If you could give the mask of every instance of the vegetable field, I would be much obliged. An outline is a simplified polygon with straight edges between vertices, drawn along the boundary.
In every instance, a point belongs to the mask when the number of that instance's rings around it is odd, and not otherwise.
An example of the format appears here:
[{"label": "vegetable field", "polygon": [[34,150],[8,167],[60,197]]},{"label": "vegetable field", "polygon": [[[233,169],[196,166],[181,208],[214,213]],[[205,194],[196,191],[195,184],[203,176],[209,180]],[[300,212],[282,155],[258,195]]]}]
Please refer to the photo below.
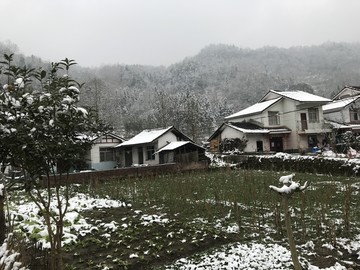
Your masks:
[{"label": "vegetable field", "polygon": [[[279,177],[290,172],[280,173],[276,172],[221,169],[215,169],[204,172],[197,172],[142,178],[115,180],[91,186],[75,185],[71,187],[73,206],[68,214],[64,239],[66,269],[264,269],[291,269],[292,265],[285,232],[281,197],[269,190],[269,185],[279,185]],[[360,267],[360,224],[359,179],[297,173],[294,178],[301,183],[309,180],[310,186],[305,192],[295,194],[290,202],[292,225],[301,263],[304,269],[346,269],[350,267],[356,269]],[[27,208],[27,213],[31,212],[26,199],[19,193],[11,197],[10,204],[14,218],[15,234],[21,234],[31,241],[43,242],[46,246],[46,236],[36,224],[40,224],[36,212],[26,217],[14,209],[20,203]],[[30,262],[40,268],[41,262]]]}]

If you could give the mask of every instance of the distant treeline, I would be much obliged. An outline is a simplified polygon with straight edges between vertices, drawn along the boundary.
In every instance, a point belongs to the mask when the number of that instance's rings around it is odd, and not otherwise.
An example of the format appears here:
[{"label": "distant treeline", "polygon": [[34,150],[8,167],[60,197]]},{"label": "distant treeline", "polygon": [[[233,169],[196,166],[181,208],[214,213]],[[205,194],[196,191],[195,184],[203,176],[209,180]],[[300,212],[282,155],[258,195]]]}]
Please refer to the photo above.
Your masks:
[{"label": "distant treeline", "polygon": [[[122,136],[129,137],[146,128],[163,127],[174,125],[189,136],[198,141],[206,139],[230,113],[240,110],[256,102],[270,89],[307,91],[329,98],[346,85],[360,85],[360,44],[342,43],[326,43],[319,46],[293,47],[288,49],[273,47],[265,47],[255,50],[220,44],[207,46],[196,55],[170,66],[110,65],[93,68],[85,68],[80,65],[73,69],[73,77],[86,84],[82,87],[81,101],[82,105],[97,110],[99,117],[111,123]],[[15,52],[17,64],[35,67],[49,68],[49,63],[43,62],[39,57],[17,54],[18,48],[14,43],[0,43],[0,53]],[[71,59],[71,55],[63,57]]]}]

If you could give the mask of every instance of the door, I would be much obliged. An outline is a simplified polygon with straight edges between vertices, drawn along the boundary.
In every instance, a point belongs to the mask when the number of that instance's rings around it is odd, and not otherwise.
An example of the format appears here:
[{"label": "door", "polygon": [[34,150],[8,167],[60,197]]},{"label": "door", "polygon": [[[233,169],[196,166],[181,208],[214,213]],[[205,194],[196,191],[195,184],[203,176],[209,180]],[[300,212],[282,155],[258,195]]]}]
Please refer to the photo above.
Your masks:
[{"label": "door", "polygon": [[283,142],[282,137],[274,137],[270,139],[270,151],[278,152],[282,152],[283,150]]},{"label": "door", "polygon": [[138,147],[138,162],[139,164],[143,164],[144,162],[143,151],[143,147]]},{"label": "door", "polygon": [[125,147],[125,167],[129,167],[133,164],[132,157],[132,147]]},{"label": "door", "polygon": [[263,141],[257,141],[256,144],[257,148],[257,152],[263,152]]},{"label": "door", "polygon": [[307,118],[306,113],[302,113],[300,114],[301,120],[301,130],[303,130],[303,131],[308,129],[307,120]]}]

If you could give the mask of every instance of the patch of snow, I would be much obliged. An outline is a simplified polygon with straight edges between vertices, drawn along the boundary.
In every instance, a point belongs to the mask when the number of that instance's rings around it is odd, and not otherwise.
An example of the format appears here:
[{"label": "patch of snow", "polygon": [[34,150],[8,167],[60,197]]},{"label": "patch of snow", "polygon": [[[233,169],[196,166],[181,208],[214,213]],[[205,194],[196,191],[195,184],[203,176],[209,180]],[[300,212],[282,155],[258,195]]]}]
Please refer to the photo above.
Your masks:
[{"label": "patch of snow", "polygon": [[20,88],[24,88],[24,82],[23,78],[18,78],[15,80],[15,84]]},{"label": "patch of snow", "polygon": [[146,226],[150,225],[154,223],[161,224],[165,224],[169,222],[169,219],[167,218],[163,218],[162,215],[158,215],[154,214],[156,215],[143,215],[140,217],[141,223],[142,225]]},{"label": "patch of snow", "polygon": [[88,114],[88,112],[85,108],[79,107],[78,107],[77,106],[76,111],[81,113],[85,116],[89,115]]},{"label": "patch of snow", "polygon": [[[78,235],[84,236],[91,233],[99,228],[96,228],[80,215],[82,211],[89,210],[96,208],[106,208],[129,207],[129,205],[123,202],[102,198],[93,198],[90,196],[82,193],[78,193],[68,200],[68,210],[64,217],[64,223],[69,224],[64,227],[63,245],[69,244],[77,241]],[[43,216],[38,215],[39,210],[35,203],[31,202],[23,202],[17,206],[10,201],[10,213],[14,221],[14,228],[15,232],[21,233],[25,232],[27,236],[36,237],[37,241],[42,243],[44,248],[50,248],[50,244],[46,241],[48,233]],[[99,226],[102,226],[108,230],[113,231],[117,228],[117,222],[111,222],[109,223],[103,223]],[[50,203],[51,211],[58,212],[56,205],[56,199],[54,198]],[[36,234],[32,233],[36,231]]]},{"label": "patch of snow", "polygon": [[77,87],[73,86],[70,86],[68,89],[75,93],[79,94],[80,92],[80,91]]},{"label": "patch of snow", "polygon": [[254,243],[244,244],[237,243],[237,244],[228,245],[214,252],[202,256],[198,259],[184,258],[178,260],[173,264],[165,267],[169,270],[178,269],[186,270],[184,269],[264,269],[291,269],[292,265],[290,251],[279,245],[275,244],[269,244],[267,245]]},{"label": "patch of snow", "polygon": [[11,239],[12,235],[10,233],[8,237],[0,247],[0,265],[3,267],[0,269],[11,270],[28,270],[28,268],[24,267],[21,266],[23,265],[19,262],[17,260],[20,255],[20,253],[14,251],[9,249],[8,245],[8,241],[12,241]]},{"label": "patch of snow", "polygon": [[4,196],[4,191],[5,187],[4,184],[0,184],[0,196]]}]

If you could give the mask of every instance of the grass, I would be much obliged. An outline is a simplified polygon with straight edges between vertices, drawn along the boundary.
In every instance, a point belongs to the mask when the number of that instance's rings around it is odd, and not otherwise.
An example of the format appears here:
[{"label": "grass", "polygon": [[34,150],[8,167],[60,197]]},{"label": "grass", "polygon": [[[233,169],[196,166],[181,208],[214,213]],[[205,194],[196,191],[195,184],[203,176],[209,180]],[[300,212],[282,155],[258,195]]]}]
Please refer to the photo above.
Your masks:
[{"label": "grass", "polygon": [[[77,256],[71,257],[71,268],[80,269],[85,262],[89,269],[103,269],[105,264],[111,269],[161,269],[163,265],[181,257],[195,254],[226,243],[239,241],[243,242],[253,240],[261,241],[269,237],[286,245],[285,232],[283,226],[281,197],[269,190],[268,185],[278,185],[279,173],[272,172],[237,170],[221,170],[216,169],[205,172],[197,172],[141,178],[114,180],[91,187],[79,187],[79,191],[88,192],[95,196],[106,197],[131,203],[133,209],[114,209],[99,211],[92,211],[85,214],[91,220],[102,219],[109,222],[114,220],[122,228],[112,233],[110,239],[102,236],[109,231],[100,228],[92,238],[86,237],[75,246],[68,246],[69,253],[77,252]],[[304,193],[295,195],[291,202],[293,227],[297,244],[303,244],[310,240],[319,243],[331,243],[336,246],[336,239],[340,237],[350,237],[359,233],[359,200],[357,195],[359,188],[359,179],[297,173],[295,179],[301,182],[310,181],[311,187]],[[145,224],[141,219],[145,214],[153,220],[159,217],[168,219],[167,223],[155,222]],[[233,233],[223,228],[231,228],[235,223],[240,230]],[[86,256],[96,246],[96,256],[91,252],[91,259]]]}]

